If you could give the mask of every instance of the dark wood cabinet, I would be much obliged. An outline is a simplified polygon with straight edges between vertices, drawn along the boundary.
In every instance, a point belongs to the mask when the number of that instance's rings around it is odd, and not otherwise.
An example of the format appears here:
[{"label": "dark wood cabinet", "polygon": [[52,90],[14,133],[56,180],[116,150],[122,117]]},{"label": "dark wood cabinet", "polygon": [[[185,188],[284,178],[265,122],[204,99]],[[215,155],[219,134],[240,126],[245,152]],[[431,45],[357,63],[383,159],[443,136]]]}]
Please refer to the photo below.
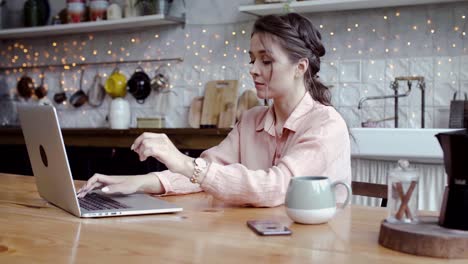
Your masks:
[{"label": "dark wood cabinet", "polygon": [[[84,147],[70,146],[66,148],[70,169],[75,180],[86,180],[96,173],[112,175],[129,175],[144,174],[155,171],[161,171],[167,169],[165,165],[153,158],[149,158],[141,163],[137,154],[128,148],[114,147]],[[0,173],[6,173],[29,175],[33,175],[33,173],[27,151],[25,145],[0,145],[0,156],[3,160],[0,164]],[[195,157],[199,156],[202,150],[185,150],[184,153],[190,156]]]},{"label": "dark wood cabinet", "polygon": [[0,160],[1,158],[0,167],[0,172],[7,173],[26,175],[33,175],[26,147],[25,145],[0,145]]},{"label": "dark wood cabinet", "polygon": [[[140,129],[120,130],[98,129],[62,129],[69,163],[74,179],[79,180],[87,180],[95,173],[114,175],[127,175],[144,174],[155,171],[165,170],[166,166],[152,157],[140,163],[138,155],[134,152],[129,147],[136,137],[145,131]],[[33,175],[26,147],[24,143],[23,136],[20,129],[0,129],[0,172],[27,175]],[[198,157],[202,151],[219,143],[229,133],[230,129],[157,129],[150,132],[165,133],[183,153],[193,157]]]}]

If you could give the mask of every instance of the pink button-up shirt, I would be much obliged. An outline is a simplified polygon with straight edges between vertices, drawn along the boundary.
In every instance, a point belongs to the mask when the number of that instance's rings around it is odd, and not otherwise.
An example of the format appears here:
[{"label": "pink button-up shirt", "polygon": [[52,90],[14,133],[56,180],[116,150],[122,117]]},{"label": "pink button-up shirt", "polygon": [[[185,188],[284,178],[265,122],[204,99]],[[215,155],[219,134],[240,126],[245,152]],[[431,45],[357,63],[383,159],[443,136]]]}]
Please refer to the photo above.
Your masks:
[{"label": "pink button-up shirt", "polygon": [[[304,97],[285,122],[282,135],[276,135],[275,128],[273,107],[255,107],[245,112],[240,121],[220,144],[203,152],[201,156],[210,163],[201,186],[191,183],[187,177],[167,171],[155,172],[164,187],[167,194],[179,194],[195,192],[203,190],[218,198],[230,203],[257,206],[276,206],[284,203],[287,189],[291,177],[302,176],[328,176],[331,181],[340,180],[351,184],[350,145],[348,130],[345,122],[337,111],[332,106],[325,106],[313,100],[308,92]],[[346,191],[341,185],[336,192],[337,202],[343,202],[346,197]]]}]

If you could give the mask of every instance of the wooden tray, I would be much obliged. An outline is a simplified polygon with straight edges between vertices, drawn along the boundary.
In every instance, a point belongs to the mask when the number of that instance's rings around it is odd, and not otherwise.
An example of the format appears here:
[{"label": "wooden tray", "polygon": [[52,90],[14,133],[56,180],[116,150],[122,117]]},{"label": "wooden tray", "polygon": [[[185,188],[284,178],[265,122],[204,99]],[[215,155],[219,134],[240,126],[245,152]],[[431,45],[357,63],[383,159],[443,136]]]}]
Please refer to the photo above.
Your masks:
[{"label": "wooden tray", "polygon": [[390,223],[384,220],[380,226],[379,243],[383,246],[395,250],[415,255],[443,258],[468,258],[468,231],[457,230],[453,229],[448,229],[438,225],[438,217],[434,216],[421,216],[418,223]]}]

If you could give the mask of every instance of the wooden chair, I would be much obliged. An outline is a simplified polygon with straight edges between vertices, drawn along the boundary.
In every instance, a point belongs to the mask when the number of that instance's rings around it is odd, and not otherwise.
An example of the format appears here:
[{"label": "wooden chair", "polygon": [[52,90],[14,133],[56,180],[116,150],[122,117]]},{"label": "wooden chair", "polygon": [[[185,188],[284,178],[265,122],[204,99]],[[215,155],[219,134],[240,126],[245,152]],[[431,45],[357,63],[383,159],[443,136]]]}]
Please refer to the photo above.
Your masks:
[{"label": "wooden chair", "polygon": [[387,198],[388,200],[387,194],[387,190],[388,186],[385,184],[378,184],[374,183],[362,182],[352,181],[352,189],[353,195],[368,196],[366,197],[380,198],[382,199],[381,206],[382,207],[386,207],[387,205]]}]

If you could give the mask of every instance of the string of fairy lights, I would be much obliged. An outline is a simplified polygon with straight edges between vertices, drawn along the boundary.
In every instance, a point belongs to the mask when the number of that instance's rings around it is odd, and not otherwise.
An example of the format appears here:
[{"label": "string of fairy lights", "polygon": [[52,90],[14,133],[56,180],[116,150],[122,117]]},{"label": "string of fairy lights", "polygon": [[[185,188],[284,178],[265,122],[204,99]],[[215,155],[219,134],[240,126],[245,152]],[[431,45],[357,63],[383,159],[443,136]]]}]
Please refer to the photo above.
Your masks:
[{"label": "string of fairy lights", "polygon": [[[42,41],[38,41],[38,46],[29,40],[7,41],[0,53],[1,59],[0,66],[13,68],[0,73],[18,79],[26,72],[41,73],[40,69],[34,69],[34,66],[50,63],[55,64],[59,63],[64,64],[63,68],[56,67],[47,69],[52,72],[71,73],[74,81],[79,79],[77,64],[100,60],[98,59],[123,62],[128,59],[136,57],[144,59],[163,58],[174,51],[169,52],[180,40],[184,38],[184,52],[178,56],[190,57],[193,63],[189,65],[202,76],[212,74],[209,67],[218,67],[222,70],[244,67],[248,68],[248,40],[250,36],[251,23],[234,23],[230,25],[217,26],[215,30],[208,25],[188,25],[182,34],[178,34],[175,38],[170,38],[158,33],[148,34],[144,31],[134,34],[123,35],[124,41],[115,41],[109,40],[102,46],[102,36],[95,34],[90,34],[77,40],[73,37],[67,38],[62,37],[58,40],[52,40],[44,45]],[[346,43],[340,47],[334,39],[338,39],[345,34],[355,34],[356,30],[361,33],[357,39],[358,42],[366,42],[365,36],[377,36],[380,41],[385,42],[391,39],[399,41],[398,47],[390,47],[383,45],[377,47],[370,47],[366,50],[360,49],[355,50],[357,56],[366,54],[381,53],[398,56],[404,47],[417,47],[429,49],[435,48],[435,55],[444,53],[444,49],[440,46],[433,47],[426,43],[419,43],[415,40],[403,39],[402,34],[386,35],[379,32],[379,28],[352,21],[342,28],[334,28],[332,24],[319,23],[318,26],[323,35],[327,35],[330,43],[325,43],[330,54],[339,58],[341,54],[353,51],[354,43]],[[416,32],[423,31],[429,35],[435,37],[448,32],[440,32],[436,22],[429,16],[423,24],[408,24],[406,30]],[[463,40],[466,38],[466,16],[462,14],[454,17],[455,22],[450,31]],[[397,10],[383,15],[379,18],[388,23],[400,18],[402,12]],[[453,49],[462,50],[463,55],[467,53],[467,47],[461,47],[457,39],[449,39],[447,47]],[[203,77],[196,79],[186,80],[190,85],[194,84],[203,87]],[[147,63],[142,65],[147,72],[151,74],[155,67],[153,63]],[[437,65],[453,63],[452,58],[436,60]],[[238,70],[240,80],[251,79],[243,70]],[[182,74],[176,71],[171,78],[175,80],[183,78]],[[166,62],[167,67],[183,67],[176,63]],[[336,66],[334,61],[330,61],[330,66]],[[226,28],[236,28],[227,32]],[[390,70],[395,66],[389,63]],[[368,79],[376,78],[369,74]],[[436,72],[439,77],[444,73]],[[107,77],[107,73],[103,73],[103,77]],[[375,60],[369,60],[372,65]],[[365,29],[370,32],[361,32]],[[247,88],[244,82],[243,88]]]},{"label": "string of fairy lights", "polygon": [[[176,40],[172,39],[162,40],[159,34],[154,34],[152,38],[164,43],[152,42],[151,39],[144,40],[139,36],[133,36],[128,39],[128,46],[124,46],[116,47],[113,41],[107,41],[107,47],[96,48],[93,42],[96,38],[93,34],[89,34],[86,40],[79,41],[75,40],[51,41],[45,48],[43,45],[36,48],[33,44],[23,44],[22,41],[16,41],[8,45],[0,54],[7,63],[1,66],[11,68],[4,71],[5,76],[15,76],[18,81],[21,77],[21,75],[27,72],[42,72],[34,67],[43,65],[47,62],[53,64],[61,63],[64,67],[49,67],[48,71],[53,72],[59,71],[64,72],[75,72],[80,70],[79,64],[97,60],[123,62],[134,57],[141,57],[141,53],[146,49],[148,52],[144,55],[142,59],[164,59],[166,54],[163,47],[169,47],[175,44]],[[209,34],[209,29],[204,28],[202,29],[195,29],[193,33],[185,33],[185,38],[187,41],[185,56],[200,57],[200,63],[192,65],[192,67],[203,74],[207,71],[205,66],[212,64],[214,59],[209,56],[218,52],[209,47],[209,45],[196,40],[191,41],[190,38],[201,34]],[[212,33],[208,42],[215,41],[223,42],[227,49],[222,52],[222,57],[228,60],[228,49],[231,44],[236,42],[229,39],[223,39],[220,33]],[[235,53],[229,56],[234,59],[242,58],[242,54],[248,54],[246,47],[235,46]],[[230,32],[231,37],[239,35],[246,35],[246,29]],[[139,65],[147,69],[155,69],[154,64],[150,63],[143,65]],[[79,74],[75,73],[72,77],[75,80],[79,79]],[[223,71],[228,68],[224,63],[220,66]],[[175,64],[169,62],[165,64],[170,68]],[[180,77],[176,75],[170,78],[176,80]],[[197,85],[202,86],[203,82],[197,82]],[[107,73],[103,73],[103,77],[107,77]],[[94,47],[89,53],[90,47]],[[243,63],[244,67],[249,64]],[[194,54],[189,54],[192,50]],[[133,54],[130,50],[134,50]],[[84,55],[87,51],[88,55]]]}]

